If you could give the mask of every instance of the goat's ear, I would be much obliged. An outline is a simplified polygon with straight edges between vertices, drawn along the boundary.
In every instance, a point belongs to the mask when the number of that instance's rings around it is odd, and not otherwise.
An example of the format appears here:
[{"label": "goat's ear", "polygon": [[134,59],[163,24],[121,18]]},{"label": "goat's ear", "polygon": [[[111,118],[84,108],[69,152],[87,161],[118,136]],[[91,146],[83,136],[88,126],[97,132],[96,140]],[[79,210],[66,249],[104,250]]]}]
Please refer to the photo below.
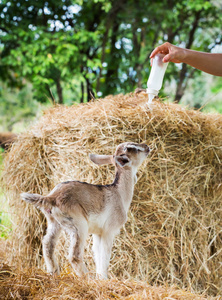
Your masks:
[{"label": "goat's ear", "polygon": [[109,164],[113,164],[113,156],[111,155],[102,155],[90,154],[89,156],[90,160],[94,162],[95,164],[100,165]]},{"label": "goat's ear", "polygon": [[129,158],[125,155],[121,156],[115,156],[115,161],[120,167],[124,167],[128,165],[129,167],[131,164],[131,162]]}]

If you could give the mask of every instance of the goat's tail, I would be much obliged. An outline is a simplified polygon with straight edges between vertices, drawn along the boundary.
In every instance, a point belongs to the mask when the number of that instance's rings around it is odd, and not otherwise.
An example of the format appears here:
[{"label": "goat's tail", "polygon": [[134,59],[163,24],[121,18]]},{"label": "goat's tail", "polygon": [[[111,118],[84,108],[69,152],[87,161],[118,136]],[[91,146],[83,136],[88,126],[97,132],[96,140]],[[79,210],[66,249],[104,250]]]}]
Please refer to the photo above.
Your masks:
[{"label": "goat's tail", "polygon": [[22,193],[21,196],[22,200],[23,200],[34,205],[35,206],[40,209],[43,207],[46,207],[51,206],[47,198],[47,197],[37,194],[27,193]]}]

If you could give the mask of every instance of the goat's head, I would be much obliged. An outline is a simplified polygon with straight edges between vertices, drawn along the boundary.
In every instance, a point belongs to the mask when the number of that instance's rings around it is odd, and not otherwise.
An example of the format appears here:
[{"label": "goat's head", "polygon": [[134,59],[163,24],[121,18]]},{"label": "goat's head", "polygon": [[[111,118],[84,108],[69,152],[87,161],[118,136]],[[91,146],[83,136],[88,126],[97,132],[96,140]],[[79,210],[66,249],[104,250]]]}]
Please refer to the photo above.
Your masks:
[{"label": "goat's head", "polygon": [[100,155],[90,154],[90,159],[95,163],[99,165],[108,164],[113,164],[118,168],[127,168],[131,167],[138,168],[139,166],[145,159],[148,155],[150,151],[150,148],[145,144],[139,144],[130,142],[126,142],[117,146],[116,150],[114,155]]}]

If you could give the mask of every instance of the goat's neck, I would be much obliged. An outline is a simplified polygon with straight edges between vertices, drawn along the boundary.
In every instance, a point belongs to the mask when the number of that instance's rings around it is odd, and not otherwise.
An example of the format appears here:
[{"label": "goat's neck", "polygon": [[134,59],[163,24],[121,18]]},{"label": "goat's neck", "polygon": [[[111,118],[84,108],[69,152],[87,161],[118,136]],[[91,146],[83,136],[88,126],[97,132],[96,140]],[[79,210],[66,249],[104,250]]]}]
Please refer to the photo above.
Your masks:
[{"label": "goat's neck", "polygon": [[133,168],[129,168],[129,169],[120,170],[118,169],[116,170],[115,185],[120,195],[121,200],[126,211],[128,211],[130,205],[133,197],[134,187],[134,186],[136,179],[136,172],[137,170]]}]

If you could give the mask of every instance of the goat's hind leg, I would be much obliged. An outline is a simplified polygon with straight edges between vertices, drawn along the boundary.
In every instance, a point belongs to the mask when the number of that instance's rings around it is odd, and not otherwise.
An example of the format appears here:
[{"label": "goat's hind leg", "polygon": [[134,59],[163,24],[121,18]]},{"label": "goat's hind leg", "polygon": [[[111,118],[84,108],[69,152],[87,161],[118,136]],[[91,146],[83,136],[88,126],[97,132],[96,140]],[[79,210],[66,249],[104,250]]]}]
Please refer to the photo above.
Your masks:
[{"label": "goat's hind leg", "polygon": [[79,222],[74,222],[72,219],[72,226],[67,226],[66,224],[66,231],[69,233],[70,237],[69,258],[69,260],[76,274],[76,275],[81,276],[86,273],[88,272],[83,260],[84,250],[85,243],[88,235],[88,226],[86,220],[82,220]]},{"label": "goat's hind leg", "polygon": [[43,248],[43,256],[46,264],[47,270],[48,273],[52,274],[56,273],[59,274],[59,267],[55,258],[54,253],[55,246],[58,239],[61,228],[59,224],[54,218],[50,216],[51,217],[47,217],[48,226],[46,235],[43,238],[42,244]]}]

